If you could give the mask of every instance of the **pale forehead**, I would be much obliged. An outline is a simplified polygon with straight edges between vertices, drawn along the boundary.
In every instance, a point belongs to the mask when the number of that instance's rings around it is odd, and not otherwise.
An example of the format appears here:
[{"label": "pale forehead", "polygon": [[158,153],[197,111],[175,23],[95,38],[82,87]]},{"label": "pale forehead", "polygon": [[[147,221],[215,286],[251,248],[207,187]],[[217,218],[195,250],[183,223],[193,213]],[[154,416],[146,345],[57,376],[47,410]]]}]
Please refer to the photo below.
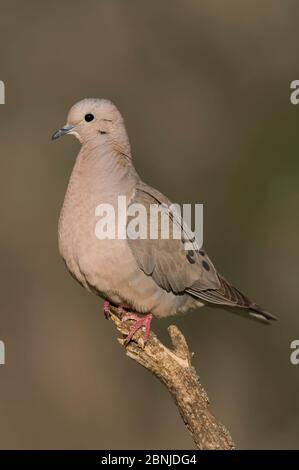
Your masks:
[{"label": "pale forehead", "polygon": [[88,98],[80,101],[73,105],[69,112],[67,122],[70,123],[74,123],[78,122],[82,120],[86,114],[91,113],[96,115],[101,116],[106,119],[115,119],[119,113],[115,105],[109,100],[92,98]]}]

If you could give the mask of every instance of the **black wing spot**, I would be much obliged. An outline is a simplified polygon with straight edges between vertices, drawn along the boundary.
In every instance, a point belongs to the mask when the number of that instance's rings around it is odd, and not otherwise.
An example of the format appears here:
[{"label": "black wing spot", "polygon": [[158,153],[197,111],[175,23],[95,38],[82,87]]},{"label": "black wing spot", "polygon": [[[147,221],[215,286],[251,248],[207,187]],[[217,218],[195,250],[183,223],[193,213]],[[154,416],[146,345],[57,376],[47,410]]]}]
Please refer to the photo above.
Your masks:
[{"label": "black wing spot", "polygon": [[203,262],[202,260],[202,264],[205,270],[209,271],[210,269],[210,267],[208,263],[204,260]]},{"label": "black wing spot", "polygon": [[195,262],[194,255],[194,251],[192,250],[188,250],[186,256],[186,257],[190,264],[194,264]]}]

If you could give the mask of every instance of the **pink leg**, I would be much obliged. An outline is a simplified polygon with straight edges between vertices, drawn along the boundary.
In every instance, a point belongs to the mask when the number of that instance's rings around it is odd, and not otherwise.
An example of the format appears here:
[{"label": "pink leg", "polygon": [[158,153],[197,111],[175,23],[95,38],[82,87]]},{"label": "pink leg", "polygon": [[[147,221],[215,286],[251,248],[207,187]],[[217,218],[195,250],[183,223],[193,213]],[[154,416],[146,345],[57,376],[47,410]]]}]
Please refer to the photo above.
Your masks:
[{"label": "pink leg", "polygon": [[110,303],[108,299],[105,299],[103,305],[103,311],[106,319],[108,320],[110,316]]},{"label": "pink leg", "polygon": [[140,317],[136,314],[132,313],[128,313],[123,316],[122,321],[130,320],[134,320],[135,324],[132,325],[126,338],[124,344],[126,345],[130,342],[134,335],[139,329],[144,327],[145,329],[144,340],[144,344],[146,344],[150,334],[150,327],[152,318],[152,314],[147,314],[142,317]]}]

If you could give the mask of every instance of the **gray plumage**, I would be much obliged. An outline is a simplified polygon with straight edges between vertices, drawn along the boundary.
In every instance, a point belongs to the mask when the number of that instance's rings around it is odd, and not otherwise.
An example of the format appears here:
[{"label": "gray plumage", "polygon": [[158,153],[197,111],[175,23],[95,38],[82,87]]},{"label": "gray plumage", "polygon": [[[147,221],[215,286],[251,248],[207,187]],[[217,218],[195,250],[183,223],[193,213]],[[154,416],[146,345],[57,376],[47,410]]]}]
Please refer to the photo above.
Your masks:
[{"label": "gray plumage", "polygon": [[[82,286],[117,305],[121,305],[138,313],[151,313],[158,317],[171,315],[199,307],[204,304],[227,308],[247,314],[266,322],[275,318],[249,299],[220,276],[205,252],[198,247],[195,240],[189,239],[194,247],[186,252],[182,240],[172,239],[149,239],[113,239],[99,240],[95,235],[95,226],[96,222],[95,209],[100,203],[108,203],[116,207],[119,195],[127,196],[128,206],[139,202],[147,209],[148,217],[150,204],[169,206],[170,201],[158,191],[143,183],[135,170],[132,162],[130,146],[123,120],[117,108],[108,100],[86,99],[74,105],[70,110],[66,126],[55,133],[53,139],[67,133],[75,135],[80,141],[82,145],[71,175],[59,221],[59,246],[60,252],[70,272]],[[189,232],[183,229],[185,239],[188,240]],[[178,223],[170,218],[168,223]]]}]

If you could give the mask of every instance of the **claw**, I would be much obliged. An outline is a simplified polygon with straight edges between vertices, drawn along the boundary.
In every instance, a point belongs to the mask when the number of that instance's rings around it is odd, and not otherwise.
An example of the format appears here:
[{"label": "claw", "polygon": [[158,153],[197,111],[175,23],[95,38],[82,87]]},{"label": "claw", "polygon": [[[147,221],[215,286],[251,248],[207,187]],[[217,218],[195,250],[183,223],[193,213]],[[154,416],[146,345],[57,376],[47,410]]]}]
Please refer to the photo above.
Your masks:
[{"label": "claw", "polygon": [[107,320],[109,320],[110,316],[110,303],[108,299],[105,299],[103,305],[103,309],[104,315]]},{"label": "claw", "polygon": [[126,312],[122,305],[119,305],[117,309],[117,311],[120,318],[121,316],[121,318],[123,322],[123,318],[126,313]]},{"label": "claw", "polygon": [[129,332],[124,342],[125,347],[131,341],[134,335],[139,329],[144,327],[145,328],[144,339],[144,345],[147,342],[150,334],[150,327],[152,318],[152,314],[146,314],[145,316],[141,317],[140,317],[136,314],[130,313],[123,315],[122,321],[132,320],[136,322],[130,327]]}]

